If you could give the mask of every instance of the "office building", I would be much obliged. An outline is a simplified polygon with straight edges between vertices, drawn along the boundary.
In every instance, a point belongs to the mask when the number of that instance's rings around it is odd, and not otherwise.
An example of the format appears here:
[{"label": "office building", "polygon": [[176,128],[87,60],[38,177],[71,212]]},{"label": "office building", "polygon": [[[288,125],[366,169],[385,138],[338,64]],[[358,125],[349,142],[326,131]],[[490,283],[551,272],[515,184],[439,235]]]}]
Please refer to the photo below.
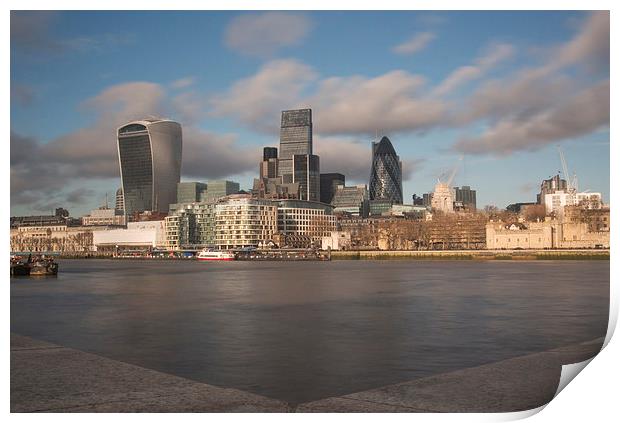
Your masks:
[{"label": "office building", "polygon": [[122,187],[117,189],[115,196],[115,209],[124,212],[124,204]]},{"label": "office building", "polygon": [[208,181],[206,193],[204,191],[200,201],[213,202],[218,200],[229,195],[237,194],[240,190],[240,186],[237,182],[225,180],[216,180],[212,181]]},{"label": "office building", "polygon": [[330,204],[337,188],[340,185],[345,186],[345,175],[338,173],[320,173],[320,202],[327,204]]},{"label": "office building", "polygon": [[472,211],[476,211],[476,190],[472,190],[469,186],[464,186],[460,187],[454,187],[454,194],[455,202],[461,202],[465,210]]},{"label": "office building", "polygon": [[101,207],[91,211],[90,214],[82,217],[82,225],[87,226],[116,226],[125,224],[125,217],[122,211],[115,208],[114,209],[106,207]]},{"label": "office building", "polygon": [[432,202],[433,193],[424,193],[423,196],[423,200],[422,205],[428,208],[431,208]]},{"label": "office building", "polygon": [[393,202],[393,204],[403,204],[402,183],[402,164],[399,157],[395,151],[390,140],[385,136],[378,142],[372,142],[372,163],[369,190],[370,200],[385,200]]},{"label": "office building", "polygon": [[118,128],[118,152],[122,186],[124,209],[125,215],[132,216],[136,213],[148,211],[167,213],[170,204],[176,202],[177,186],[180,180],[182,149],[182,133],[180,124],[169,120],[153,119],[146,119],[128,123]]},{"label": "office building", "polygon": [[278,232],[286,238],[294,237],[301,238],[307,238],[307,245],[314,243],[318,245],[323,237],[329,236],[331,232],[336,230],[336,218],[333,214],[333,207],[329,205],[316,202],[311,202],[299,200],[281,200],[274,204],[277,204],[278,226]]},{"label": "office building", "polygon": [[272,179],[278,177],[278,163],[277,148],[273,147],[265,147],[263,150],[263,159],[259,166],[259,178],[263,178]]},{"label": "office building", "polygon": [[293,155],[312,155],[312,114],[311,109],[301,109],[299,110],[293,110],[283,111],[281,116],[280,139],[280,148],[278,162],[278,176],[282,176],[282,183],[289,183],[293,182]]},{"label": "office building", "polygon": [[361,184],[356,186],[348,187],[341,185],[337,186],[332,200],[332,204],[334,207],[334,213],[345,213],[353,216],[368,217],[369,213],[369,208],[368,191],[366,185]]},{"label": "office building", "polygon": [[293,157],[293,178],[292,182],[299,184],[299,199],[309,201],[320,201],[320,170],[319,157],[315,155],[306,155],[308,154],[299,155],[295,154]]},{"label": "office building", "polygon": [[208,185],[204,183],[198,182],[181,182],[177,184],[177,198],[176,202],[180,204],[198,202],[207,194]]},{"label": "office building", "polygon": [[566,179],[561,179],[559,173],[551,178],[542,181],[541,183],[540,192],[537,196],[537,204],[544,204],[546,195],[554,193],[558,191],[566,192],[568,187]]},{"label": "office building", "polygon": [[369,215],[374,216],[380,216],[390,211],[393,205],[399,203],[396,203],[392,200],[384,200],[378,199],[380,200],[369,200]]}]

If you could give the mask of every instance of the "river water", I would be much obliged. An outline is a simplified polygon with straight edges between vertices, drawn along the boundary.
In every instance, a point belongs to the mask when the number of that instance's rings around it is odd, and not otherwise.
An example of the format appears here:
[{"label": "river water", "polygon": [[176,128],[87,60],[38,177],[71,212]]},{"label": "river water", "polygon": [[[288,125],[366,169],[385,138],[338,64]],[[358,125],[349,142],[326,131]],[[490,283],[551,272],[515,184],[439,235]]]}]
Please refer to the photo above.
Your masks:
[{"label": "river water", "polygon": [[97,354],[103,356],[214,385],[241,389],[295,403],[350,393],[553,348],[605,336],[609,309],[609,261],[343,261],[321,262],[236,262],[61,260],[57,279],[11,279],[11,331]]}]

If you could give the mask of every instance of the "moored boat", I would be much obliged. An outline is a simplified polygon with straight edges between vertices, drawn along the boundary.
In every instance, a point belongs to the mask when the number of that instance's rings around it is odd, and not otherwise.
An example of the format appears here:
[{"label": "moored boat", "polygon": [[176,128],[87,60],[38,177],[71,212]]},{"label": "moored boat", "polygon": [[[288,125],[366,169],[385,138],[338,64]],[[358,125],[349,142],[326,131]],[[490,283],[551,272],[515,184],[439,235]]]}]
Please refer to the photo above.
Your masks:
[{"label": "moored boat", "polygon": [[218,250],[204,249],[197,254],[196,258],[200,261],[231,261],[236,259],[235,253],[230,251]]}]

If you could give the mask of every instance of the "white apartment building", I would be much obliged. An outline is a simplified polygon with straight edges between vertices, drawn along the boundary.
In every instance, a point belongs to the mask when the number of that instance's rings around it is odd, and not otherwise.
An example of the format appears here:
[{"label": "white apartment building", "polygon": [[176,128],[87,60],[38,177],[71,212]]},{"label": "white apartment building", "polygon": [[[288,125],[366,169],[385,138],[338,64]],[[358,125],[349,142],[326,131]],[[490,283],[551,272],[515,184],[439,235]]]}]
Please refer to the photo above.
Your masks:
[{"label": "white apartment building", "polygon": [[335,231],[337,226],[337,217],[331,214],[333,207],[322,203],[297,200],[281,200],[274,204],[277,204],[278,232],[283,235],[297,235],[308,236],[314,241],[320,242],[323,237],[330,236],[331,232]]},{"label": "white apartment building", "polygon": [[215,204],[215,225],[214,244],[222,249],[231,249],[251,247],[257,247],[260,242],[271,240],[278,229],[277,218],[277,204],[268,200],[253,199],[241,195],[237,197],[233,195],[228,197],[226,201]]},{"label": "white apartment building", "polygon": [[547,214],[554,212],[559,215],[562,215],[564,206],[569,206],[582,204],[589,209],[600,209],[602,206],[602,197],[601,193],[591,193],[587,192],[577,193],[572,193],[561,191],[557,191],[553,193],[544,194],[544,201],[545,209]]}]

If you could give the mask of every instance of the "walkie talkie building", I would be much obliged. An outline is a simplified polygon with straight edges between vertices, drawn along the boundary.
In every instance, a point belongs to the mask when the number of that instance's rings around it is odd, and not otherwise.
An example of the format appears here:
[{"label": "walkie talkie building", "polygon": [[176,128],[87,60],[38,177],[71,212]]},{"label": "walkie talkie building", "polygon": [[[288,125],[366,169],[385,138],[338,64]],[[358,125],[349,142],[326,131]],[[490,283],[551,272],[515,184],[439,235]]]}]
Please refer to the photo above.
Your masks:
[{"label": "walkie talkie building", "polygon": [[381,200],[390,201],[394,204],[403,204],[402,183],[402,165],[399,157],[396,153],[389,139],[384,136],[378,143],[372,142],[372,163],[369,187],[369,192],[370,200]]},{"label": "walkie talkie building", "polygon": [[152,211],[168,213],[170,203],[176,203],[177,185],[180,180],[182,149],[182,133],[180,124],[174,121],[157,119],[146,119],[128,123],[120,127],[117,132],[118,138],[118,150],[125,215],[131,216],[134,212]]}]

